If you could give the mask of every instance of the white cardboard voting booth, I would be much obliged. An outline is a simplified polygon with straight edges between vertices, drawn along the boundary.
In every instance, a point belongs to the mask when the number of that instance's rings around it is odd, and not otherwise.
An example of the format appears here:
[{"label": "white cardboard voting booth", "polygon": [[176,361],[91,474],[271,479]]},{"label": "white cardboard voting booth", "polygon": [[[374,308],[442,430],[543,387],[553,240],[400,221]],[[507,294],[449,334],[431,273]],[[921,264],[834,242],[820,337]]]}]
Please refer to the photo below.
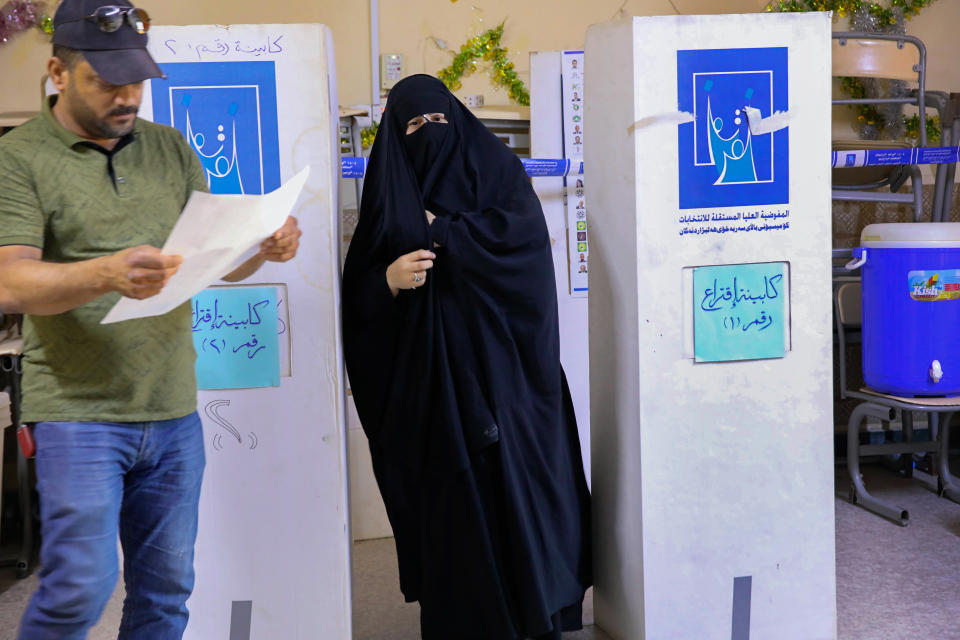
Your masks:
[{"label": "white cardboard voting booth", "polygon": [[[201,158],[213,193],[268,194],[309,164],[311,175],[294,212],[303,231],[298,257],[286,264],[269,263],[240,287],[213,288],[223,302],[242,289],[272,290],[279,344],[279,379],[256,383],[232,370],[232,387],[200,391],[198,409],[203,420],[207,461],[200,508],[200,525],[196,553],[197,587],[188,603],[191,615],[185,638],[199,640],[350,638],[350,541],[347,516],[343,380],[339,311],[339,237],[336,185],[339,181],[336,81],[331,32],[322,25],[223,25],[152,28],[149,49],[168,77],[147,82],[141,116],[179,128]],[[212,357],[205,348],[197,348],[201,360]]]},{"label": "white cardboard voting booth", "polygon": [[830,16],[822,13],[634,18],[592,26],[587,32],[585,62],[585,167],[590,179],[589,331],[597,624],[617,640],[766,638],[816,640],[836,638],[831,366],[830,171]]},{"label": "white cardboard voting booth", "polygon": [[[576,211],[577,180],[583,176],[570,176],[565,179],[560,177],[536,177],[532,183],[540,200],[550,235],[557,288],[561,357],[561,362],[568,382],[575,411],[586,475],[590,482],[590,427],[588,326],[586,291],[575,293],[579,256],[586,251],[577,251],[577,223],[586,219],[585,211],[580,220],[569,220],[568,211]],[[563,52],[536,52],[530,54],[531,114],[530,118],[531,154],[533,158],[563,158],[565,153],[578,160],[574,150],[565,148],[565,134],[571,133],[570,123],[565,123],[563,92],[561,88]]]}]

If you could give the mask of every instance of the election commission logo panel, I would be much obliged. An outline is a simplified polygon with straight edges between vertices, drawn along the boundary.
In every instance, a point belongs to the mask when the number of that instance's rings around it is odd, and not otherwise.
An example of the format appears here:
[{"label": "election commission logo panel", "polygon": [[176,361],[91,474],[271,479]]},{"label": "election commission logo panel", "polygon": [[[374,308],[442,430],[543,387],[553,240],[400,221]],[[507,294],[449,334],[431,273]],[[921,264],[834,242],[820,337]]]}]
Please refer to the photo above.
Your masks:
[{"label": "election commission logo panel", "polygon": [[251,62],[197,63],[172,63],[162,65],[167,78],[151,80],[155,121],[175,127],[182,133],[203,164],[210,192],[222,194],[263,194],[271,192],[281,185],[280,173],[275,64],[271,62]]},{"label": "election commission logo panel", "polygon": [[681,209],[772,204],[786,204],[789,200],[789,128],[758,135],[751,132],[747,115],[748,108],[763,118],[788,110],[787,47],[745,49],[679,50],[677,54],[679,110],[693,115],[695,120],[678,126],[679,158],[679,205]]}]

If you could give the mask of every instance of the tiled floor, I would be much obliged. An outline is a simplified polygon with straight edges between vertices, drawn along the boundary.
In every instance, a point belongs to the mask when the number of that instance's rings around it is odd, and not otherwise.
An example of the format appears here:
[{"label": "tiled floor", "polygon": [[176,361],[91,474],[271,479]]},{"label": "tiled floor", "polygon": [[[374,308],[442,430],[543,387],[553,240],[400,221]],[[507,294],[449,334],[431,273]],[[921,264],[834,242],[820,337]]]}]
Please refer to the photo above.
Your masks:
[{"label": "tiled floor", "polygon": [[[838,640],[912,640],[922,638],[960,640],[956,611],[960,611],[960,579],[956,570],[960,563],[960,506],[944,499],[915,480],[907,480],[875,464],[862,468],[868,487],[877,494],[911,510],[911,525],[904,529],[847,502],[845,492],[848,480],[843,469],[838,469],[836,476]],[[354,623],[356,640],[415,640],[419,638],[417,606],[405,604],[398,590],[392,539],[359,543],[354,547]],[[36,585],[36,576],[22,581],[15,580],[13,568],[0,568],[0,640],[13,640],[22,611]],[[114,640],[120,617],[122,590],[117,590],[97,628],[89,635],[89,640]],[[590,626],[577,633],[565,634],[563,640],[611,640],[599,630]],[[11,549],[0,549],[0,557],[6,556]],[[593,618],[589,605],[585,610],[586,617]]]},{"label": "tiled floor", "polygon": [[[354,640],[419,640],[419,610],[417,604],[406,604],[397,586],[395,552],[392,538],[358,543],[354,545]],[[2,568],[0,572],[0,640],[14,640],[17,625],[23,610],[37,584],[36,575],[21,581],[14,578],[12,569]],[[99,623],[91,632],[87,640],[115,640],[122,608],[123,589],[119,585]],[[586,627],[582,631],[564,634],[564,640],[609,640],[608,636],[593,627]],[[588,598],[585,604],[585,621],[592,620],[592,594],[588,593]]]}]

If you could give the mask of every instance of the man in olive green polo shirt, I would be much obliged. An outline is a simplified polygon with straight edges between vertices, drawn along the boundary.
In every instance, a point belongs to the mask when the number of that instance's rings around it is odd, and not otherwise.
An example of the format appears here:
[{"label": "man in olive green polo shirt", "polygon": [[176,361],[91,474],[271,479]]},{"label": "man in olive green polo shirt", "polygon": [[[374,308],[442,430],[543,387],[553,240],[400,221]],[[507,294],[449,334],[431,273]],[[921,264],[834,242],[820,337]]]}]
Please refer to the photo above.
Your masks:
[{"label": "man in olive green polo shirt", "polygon": [[[182,260],[160,251],[192,191],[208,189],[201,163],[177,130],[136,119],[144,80],[163,75],[146,50],[149,16],[124,0],[106,6],[103,0],[64,0],[55,15],[54,52],[47,69],[60,94],[46,102],[42,114],[0,139],[0,311],[26,314],[24,332],[23,419],[34,424],[42,531],[40,585],[22,618],[21,640],[83,638],[100,616],[118,578],[116,536],[124,547],[126,598],[119,638],[150,640],[180,639],[187,622],[186,601],[193,587],[193,555],[204,454],[201,426],[197,413],[190,303],[162,316],[101,326],[100,321],[121,296],[142,299],[159,293]],[[260,253],[225,278],[237,281],[253,273],[267,260],[284,262],[296,255],[300,232],[293,217],[261,246]]]}]

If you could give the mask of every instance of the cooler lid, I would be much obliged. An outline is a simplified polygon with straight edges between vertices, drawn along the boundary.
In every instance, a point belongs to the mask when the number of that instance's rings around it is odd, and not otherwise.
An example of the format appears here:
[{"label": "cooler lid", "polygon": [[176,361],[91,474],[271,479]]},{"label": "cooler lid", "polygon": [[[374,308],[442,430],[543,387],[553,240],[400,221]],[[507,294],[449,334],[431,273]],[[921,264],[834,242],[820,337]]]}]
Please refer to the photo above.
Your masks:
[{"label": "cooler lid", "polygon": [[943,223],[885,223],[871,224],[865,227],[861,234],[861,247],[876,248],[960,248],[960,222],[945,222]]}]

